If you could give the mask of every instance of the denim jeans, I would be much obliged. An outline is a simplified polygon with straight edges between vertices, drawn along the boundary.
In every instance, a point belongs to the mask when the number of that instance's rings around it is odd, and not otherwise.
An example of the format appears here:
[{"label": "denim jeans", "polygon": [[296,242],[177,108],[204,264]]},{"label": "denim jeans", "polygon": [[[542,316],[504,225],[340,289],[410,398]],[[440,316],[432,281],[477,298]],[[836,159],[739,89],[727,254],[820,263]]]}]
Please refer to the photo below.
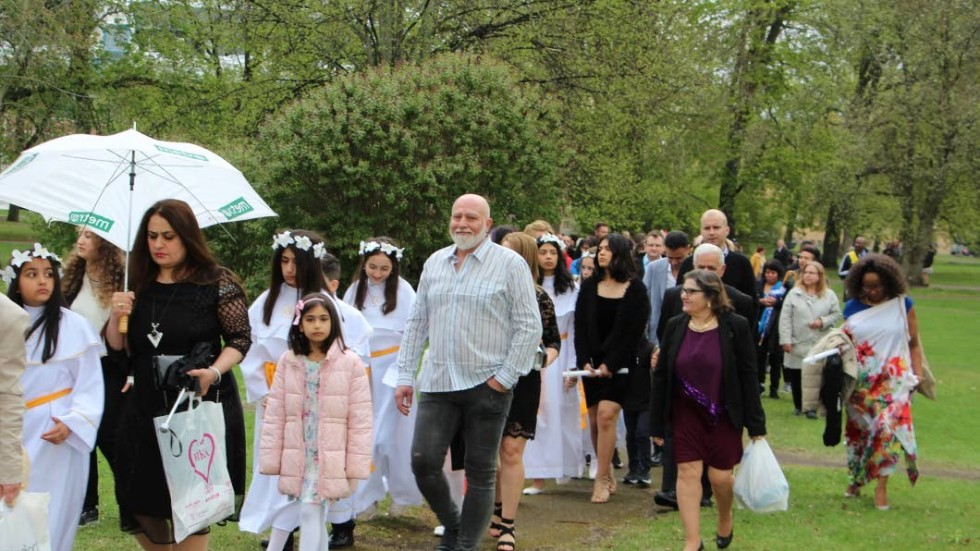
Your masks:
[{"label": "denim jeans", "polygon": [[[455,551],[476,551],[484,536],[492,513],[498,452],[504,425],[514,392],[499,393],[484,383],[472,388],[456,392],[420,393],[418,404],[418,413],[412,448],[412,469],[420,491],[446,531],[447,536],[442,542],[451,542],[452,534],[457,534]],[[443,471],[444,462],[451,442],[457,430],[461,430],[465,446],[464,469],[467,481],[467,489],[460,511],[452,500],[447,479]]]},{"label": "denim jeans", "polygon": [[651,459],[650,418],[649,410],[624,410],[624,417],[626,428],[626,448],[629,460],[629,473],[634,475],[647,477],[649,475]]}]

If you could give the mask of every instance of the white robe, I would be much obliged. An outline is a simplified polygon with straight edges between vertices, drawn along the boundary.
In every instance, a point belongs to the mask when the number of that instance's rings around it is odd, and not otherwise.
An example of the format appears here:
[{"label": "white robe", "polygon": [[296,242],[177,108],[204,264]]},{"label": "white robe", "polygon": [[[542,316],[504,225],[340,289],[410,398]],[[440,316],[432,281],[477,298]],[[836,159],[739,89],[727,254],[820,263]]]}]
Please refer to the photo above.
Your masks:
[{"label": "white robe", "polygon": [[[30,463],[30,475],[26,491],[50,493],[48,524],[52,551],[68,551],[72,549],[86,491],[91,452],[94,447],[103,411],[104,393],[100,356],[105,346],[86,318],[63,307],[59,328],[59,341],[53,357],[46,363],[41,362],[44,341],[39,327],[27,340],[27,366],[21,379],[26,403],[65,389],[72,389],[68,394],[26,410],[24,417],[24,443]],[[72,431],[65,441],[56,445],[41,439],[41,435],[55,427],[53,418],[57,418]],[[31,316],[32,325],[43,312],[41,307],[24,307]]]},{"label": "white robe", "polygon": [[[246,389],[247,401],[256,404],[253,445],[253,457],[257,458],[264,411],[262,400],[269,392],[265,371],[266,361],[275,364],[288,347],[288,333],[295,315],[295,306],[299,298],[299,291],[283,282],[268,325],[263,320],[264,306],[270,291],[263,292],[249,308],[249,317],[252,333],[252,345],[247,355],[240,364]],[[241,511],[239,525],[239,530],[255,533],[263,533],[271,527],[287,531],[291,531],[299,526],[299,503],[280,493],[278,489],[278,477],[260,474],[258,461],[253,461],[253,476]],[[368,341],[371,333],[370,327],[360,313],[339,301],[333,300],[341,317],[341,329],[346,345],[363,359],[369,357]],[[330,514],[350,508],[349,503],[331,503]],[[347,510],[340,515],[350,517],[351,512]]]},{"label": "white robe", "polygon": [[[544,277],[542,287],[554,301],[561,342],[560,353],[556,360],[542,371],[542,386],[535,438],[527,443],[524,454],[525,476],[530,479],[581,477],[584,472],[586,451],[583,447],[583,400],[578,387],[566,391],[563,386],[562,372],[575,369],[574,330],[574,313],[578,292],[577,286],[561,295],[555,295],[554,277]],[[588,434],[586,417],[585,427],[586,439]]]},{"label": "white robe", "polygon": [[[394,395],[397,378],[398,349],[415,297],[415,292],[406,280],[399,278],[396,310],[383,315],[381,308],[384,302],[384,285],[369,282],[362,312],[374,331],[370,340],[371,354],[369,362],[374,416],[373,469],[369,479],[359,485],[353,497],[355,512],[361,513],[390,493],[394,505],[421,505],[423,501],[411,469],[411,451],[417,408],[412,408],[408,416],[401,415],[395,406]],[[354,305],[357,286],[356,282],[345,293],[344,300],[346,304]]]}]

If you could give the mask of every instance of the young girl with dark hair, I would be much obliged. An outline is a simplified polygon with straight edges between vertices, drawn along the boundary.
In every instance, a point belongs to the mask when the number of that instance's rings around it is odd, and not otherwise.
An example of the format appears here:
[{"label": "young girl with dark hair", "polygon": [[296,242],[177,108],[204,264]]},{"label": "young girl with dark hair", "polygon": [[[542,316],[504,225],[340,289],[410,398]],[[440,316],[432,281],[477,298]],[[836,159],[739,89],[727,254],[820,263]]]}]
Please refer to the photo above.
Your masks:
[{"label": "young girl with dark hair", "polygon": [[411,469],[411,450],[416,417],[414,408],[407,417],[400,414],[394,404],[394,390],[399,348],[402,336],[414,303],[415,291],[407,281],[400,277],[400,264],[404,252],[391,238],[380,236],[359,242],[359,254],[360,258],[353,283],[344,294],[344,303],[351,305],[362,313],[373,330],[370,339],[370,359],[369,364],[374,420],[373,453],[374,469],[368,481],[359,487],[353,498],[355,514],[370,513],[387,494],[391,495],[390,515],[396,516],[407,507],[421,505],[423,501]]},{"label": "young girl with dark hair", "polygon": [[324,520],[331,501],[350,496],[356,488],[357,480],[365,479],[370,475],[372,418],[369,384],[365,367],[356,354],[345,347],[338,312],[331,299],[322,293],[305,295],[296,305],[294,321],[288,335],[289,349],[279,359],[266,405],[260,441],[259,461],[261,473],[278,476],[278,488],[281,493],[300,502],[300,551],[320,551],[328,549],[328,537]]},{"label": "young girl with dark hair", "polygon": [[38,243],[31,251],[13,251],[11,264],[3,271],[9,298],[28,312],[31,322],[26,339],[26,369],[21,379],[26,407],[23,423],[23,442],[31,467],[26,491],[51,493],[48,511],[48,525],[52,551],[68,551],[72,549],[85,494],[91,452],[94,448],[103,409],[104,394],[100,355],[104,348],[100,338],[85,318],[66,308],[59,275],[60,259]]},{"label": "young girl with dark hair", "polygon": [[[256,410],[254,430],[253,451],[257,457],[265,404],[278,360],[288,349],[288,336],[294,315],[295,303],[304,295],[322,291],[323,277],[320,261],[327,254],[321,237],[314,232],[302,230],[286,230],[274,236],[270,286],[249,306],[249,319],[253,345],[240,365],[245,383],[247,401],[255,404]],[[239,527],[243,531],[259,533],[272,529],[267,549],[274,551],[292,547],[292,532],[299,524],[299,508],[279,492],[277,478],[260,474],[258,462],[253,462],[253,474],[242,510]]]},{"label": "young girl with dark hair", "polygon": [[543,492],[545,479],[552,478],[562,481],[583,475],[585,467],[585,453],[581,414],[582,402],[578,379],[563,377],[563,371],[575,369],[574,336],[573,321],[578,288],[566,266],[564,242],[557,236],[546,233],[537,239],[539,275],[538,283],[553,301],[562,346],[554,363],[542,373],[541,403],[538,414],[538,429],[535,439],[528,442],[524,456],[526,476],[533,479],[533,484],[524,490],[524,495],[535,495]]}]

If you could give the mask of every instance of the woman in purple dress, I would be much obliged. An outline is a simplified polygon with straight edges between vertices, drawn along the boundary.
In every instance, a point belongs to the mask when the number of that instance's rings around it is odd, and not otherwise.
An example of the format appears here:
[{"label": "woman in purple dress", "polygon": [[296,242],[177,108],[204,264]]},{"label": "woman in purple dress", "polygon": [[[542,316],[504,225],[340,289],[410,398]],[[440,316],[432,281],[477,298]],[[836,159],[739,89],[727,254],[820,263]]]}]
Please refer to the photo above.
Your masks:
[{"label": "woman in purple dress", "polygon": [[753,441],[766,435],[764,412],[760,401],[753,334],[746,319],[734,313],[723,284],[717,274],[704,270],[693,270],[684,276],[682,292],[683,314],[671,318],[667,323],[655,372],[651,402],[651,434],[655,443],[662,446],[666,427],[670,426],[673,434],[675,458],[678,466],[677,497],[680,514],[685,531],[685,551],[704,549],[699,535],[700,525],[701,476],[705,466],[717,501],[718,521],[716,543],[719,548],[727,548],[733,537],[733,469],[742,456],[742,429],[746,427]]}]

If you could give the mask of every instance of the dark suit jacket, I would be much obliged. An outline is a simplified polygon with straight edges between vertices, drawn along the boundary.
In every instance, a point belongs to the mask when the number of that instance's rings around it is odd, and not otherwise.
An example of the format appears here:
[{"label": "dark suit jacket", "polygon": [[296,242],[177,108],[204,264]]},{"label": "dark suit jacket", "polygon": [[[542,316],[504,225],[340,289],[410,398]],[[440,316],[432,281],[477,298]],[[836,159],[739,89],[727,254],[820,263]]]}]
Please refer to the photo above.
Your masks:
[{"label": "dark suit jacket", "polygon": [[[682,285],[678,284],[665,292],[661,308],[661,313],[657,328],[658,341],[662,340],[667,322],[673,317],[683,313],[682,309],[681,292]],[[740,315],[748,320],[750,327],[754,328],[756,324],[755,316],[757,301],[729,285],[725,285],[726,291],[733,305],[736,314]]]},{"label": "dark suit jacket", "polygon": [[[766,434],[764,411],[761,404],[758,379],[756,373],[756,360],[753,333],[747,321],[741,315],[725,314],[719,318],[723,374],[722,383],[723,403],[725,412],[736,429],[747,428],[750,436],[762,436]],[[670,416],[675,380],[676,359],[690,320],[687,313],[671,318],[666,325],[657,367],[654,373],[651,400],[651,437],[663,437]]]},{"label": "dark suit jacket", "polygon": [[[724,257],[726,268],[722,279],[723,283],[733,287],[752,298],[753,310],[757,306],[757,280],[748,257],[735,251],[731,251]],[[679,269],[678,282],[682,281],[685,274],[693,269],[693,254],[683,261]],[[751,323],[756,321],[756,313],[750,317],[746,316]]]},{"label": "dark suit jacket", "polygon": [[611,371],[626,367],[630,368],[635,365],[638,346],[643,337],[649,314],[649,302],[646,288],[639,279],[634,278],[627,289],[619,308],[613,329],[605,340],[599,340],[596,313],[596,306],[598,295],[598,281],[595,277],[583,280],[578,296],[574,318],[576,362],[578,369],[582,369],[585,363],[589,363],[596,369],[604,362]]}]

